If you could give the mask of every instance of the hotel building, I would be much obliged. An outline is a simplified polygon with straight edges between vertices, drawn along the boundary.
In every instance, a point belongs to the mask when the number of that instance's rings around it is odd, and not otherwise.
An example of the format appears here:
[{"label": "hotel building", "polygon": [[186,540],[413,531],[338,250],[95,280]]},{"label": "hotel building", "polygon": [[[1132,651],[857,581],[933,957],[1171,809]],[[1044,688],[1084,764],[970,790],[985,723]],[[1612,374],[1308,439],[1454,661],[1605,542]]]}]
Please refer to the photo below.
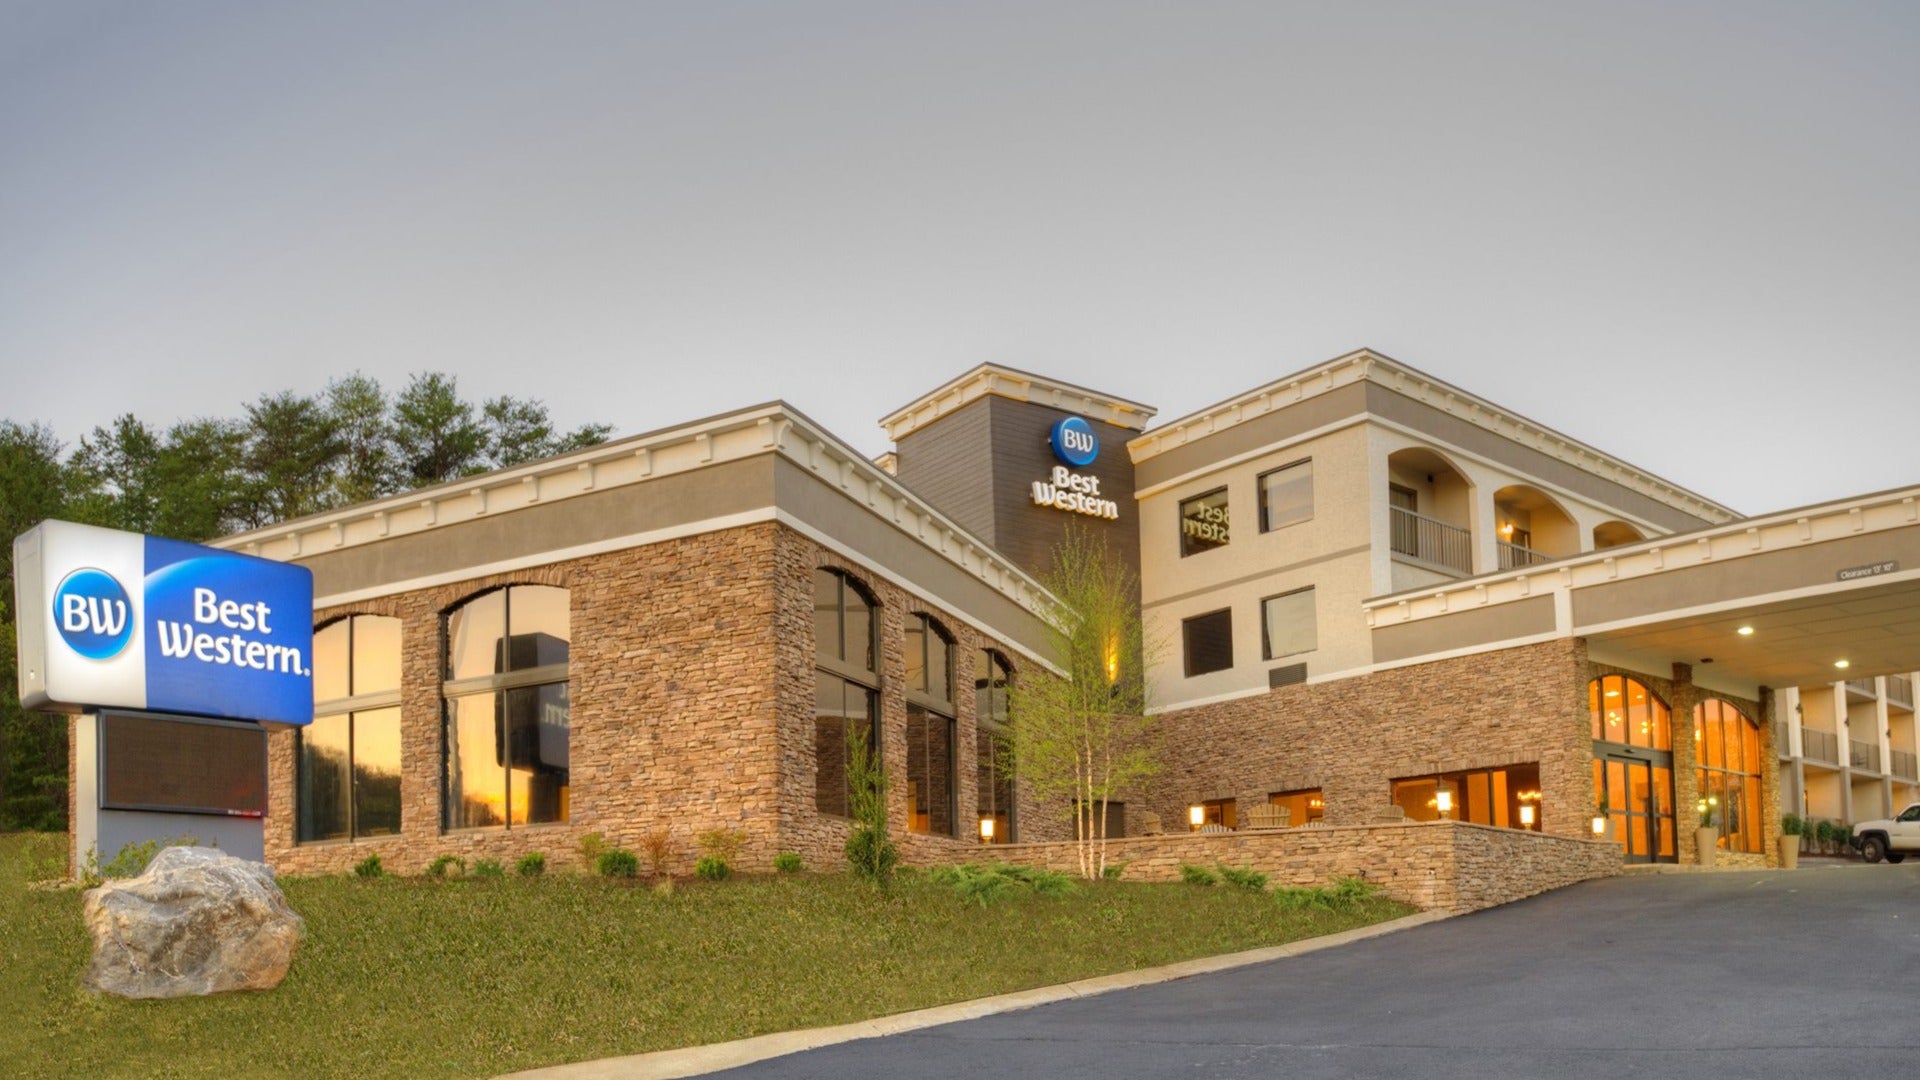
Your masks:
[{"label": "hotel building", "polygon": [[[229,538],[218,545],[309,566],[316,580],[316,722],[271,735],[267,858],[288,872],[345,870],[371,852],[408,871],[443,853],[507,859],[534,849],[565,858],[589,832],[626,847],[663,830],[687,864],[702,830],[741,829],[749,869],[785,850],[833,866],[847,833],[845,732],[867,731],[891,777],[892,823],[911,861],[975,857],[982,842],[1044,845],[1070,835],[1067,807],[1038,804],[1005,765],[994,738],[1017,679],[1054,677],[1039,621],[1048,599],[1038,580],[1070,522],[1095,530],[1136,567],[1147,634],[1165,645],[1150,675],[1161,769],[1108,816],[1112,834],[1166,833],[1129,850],[1146,871],[1205,841],[1259,863],[1255,843],[1313,855],[1327,871],[1417,860],[1442,836],[1457,878],[1473,857],[1531,867],[1537,888],[1635,861],[1692,861],[1704,841],[1729,862],[1771,862],[1782,808],[1859,818],[1916,795],[1911,669],[1920,647],[1912,600],[1920,570],[1919,488],[1751,518],[1380,354],[1361,349],[1157,426],[1151,406],[994,364],[970,370],[882,419],[895,449],[872,462],[787,404],[773,403]],[[1404,873],[1401,893],[1432,900]]]}]

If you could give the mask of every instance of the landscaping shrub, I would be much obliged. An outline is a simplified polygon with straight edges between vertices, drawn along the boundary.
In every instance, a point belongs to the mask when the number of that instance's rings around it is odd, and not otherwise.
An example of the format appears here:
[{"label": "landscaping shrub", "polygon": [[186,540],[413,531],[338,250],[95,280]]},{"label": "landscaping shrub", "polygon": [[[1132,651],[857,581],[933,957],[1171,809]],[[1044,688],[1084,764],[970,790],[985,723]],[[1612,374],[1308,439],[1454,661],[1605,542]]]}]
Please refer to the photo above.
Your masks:
[{"label": "landscaping shrub", "polygon": [[426,870],[428,876],[439,878],[449,876],[449,870],[453,876],[460,876],[465,874],[467,866],[465,859],[451,854],[443,854],[438,856],[430,862]]},{"label": "landscaping shrub", "polygon": [[1043,896],[1062,896],[1074,892],[1078,886],[1068,874],[1039,868],[995,863],[986,865],[968,864],[935,868],[927,873],[930,880],[949,887],[962,897],[985,906],[997,900],[1022,892]]},{"label": "landscaping shrub", "polygon": [[1117,881],[1122,878],[1127,862],[1115,862],[1102,867],[1102,879],[1110,881]]},{"label": "landscaping shrub", "polygon": [[477,860],[473,868],[474,877],[489,878],[499,878],[504,877],[504,870],[500,860],[488,858]]},{"label": "landscaping shrub", "polygon": [[632,878],[638,876],[639,868],[639,858],[632,852],[617,847],[603,851],[599,856],[595,865],[598,872],[601,876]]},{"label": "landscaping shrub", "polygon": [[710,880],[717,881],[724,880],[731,875],[731,868],[726,860],[717,856],[710,855],[701,857],[696,863],[695,872],[696,876],[704,880]]},{"label": "landscaping shrub", "polygon": [[1218,878],[1215,872],[1204,867],[1190,864],[1180,864],[1179,869],[1180,876],[1182,881],[1192,885],[1211,886],[1218,884]]},{"label": "landscaping shrub", "polygon": [[1219,865],[1218,870],[1219,877],[1227,885],[1253,892],[1265,892],[1268,882],[1268,875],[1253,870],[1249,865],[1236,868]]},{"label": "landscaping shrub", "polygon": [[890,881],[900,858],[897,849],[888,837],[886,795],[889,781],[867,746],[867,733],[857,725],[849,725],[847,733],[850,810],[855,826],[843,849],[854,874],[884,888]]},{"label": "landscaping shrub", "polygon": [[597,866],[600,856],[610,848],[601,832],[592,832],[582,836],[578,842],[579,851],[584,865],[590,868]]},{"label": "landscaping shrub", "polygon": [[1358,877],[1342,877],[1323,887],[1277,888],[1272,894],[1279,905],[1289,909],[1315,908],[1325,910],[1340,910],[1350,908],[1375,897],[1379,887]]},{"label": "landscaping shrub", "polygon": [[642,838],[641,845],[647,859],[650,875],[657,878],[666,876],[669,870],[672,854],[670,843],[670,833],[665,830],[659,830],[648,834]]},{"label": "landscaping shrub", "polygon": [[740,830],[723,828],[705,831],[698,834],[695,840],[704,855],[729,863],[735,861],[739,850],[746,840],[746,834]]},{"label": "landscaping shrub", "polygon": [[798,873],[804,869],[804,861],[798,853],[792,852],[781,852],[773,859],[773,867],[778,873],[789,874]]},{"label": "landscaping shrub", "polygon": [[357,876],[363,878],[378,878],[384,876],[384,872],[380,856],[376,853],[369,855],[354,866],[353,873]]},{"label": "landscaping shrub", "polygon": [[523,877],[533,877],[542,875],[546,867],[546,858],[544,854],[539,852],[533,852],[522,856],[516,863],[516,872]]}]

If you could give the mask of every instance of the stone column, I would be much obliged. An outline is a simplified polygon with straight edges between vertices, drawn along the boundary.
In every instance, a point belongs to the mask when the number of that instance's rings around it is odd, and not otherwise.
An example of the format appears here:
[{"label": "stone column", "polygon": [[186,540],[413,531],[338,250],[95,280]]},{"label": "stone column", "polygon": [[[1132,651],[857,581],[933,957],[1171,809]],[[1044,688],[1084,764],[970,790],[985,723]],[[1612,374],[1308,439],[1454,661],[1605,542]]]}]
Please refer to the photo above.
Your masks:
[{"label": "stone column", "polygon": [[1696,831],[1700,824],[1698,761],[1698,747],[1693,736],[1694,710],[1698,696],[1691,679],[1691,665],[1676,662],[1672,667],[1671,710],[1671,733],[1673,780],[1675,807],[1676,853],[1681,864],[1697,863]]},{"label": "stone column", "polygon": [[1758,699],[1761,742],[1761,825],[1762,851],[1767,867],[1779,867],[1780,855],[1777,841],[1782,814],[1782,794],[1778,767],[1779,749],[1775,744],[1776,695],[1771,687],[1760,686]]}]

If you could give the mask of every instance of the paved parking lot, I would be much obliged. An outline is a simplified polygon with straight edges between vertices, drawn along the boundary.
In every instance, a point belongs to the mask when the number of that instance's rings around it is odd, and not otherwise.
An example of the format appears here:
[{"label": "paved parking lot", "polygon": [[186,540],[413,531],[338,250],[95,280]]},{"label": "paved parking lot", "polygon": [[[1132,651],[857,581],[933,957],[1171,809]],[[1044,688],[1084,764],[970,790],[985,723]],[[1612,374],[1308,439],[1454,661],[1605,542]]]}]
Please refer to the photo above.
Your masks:
[{"label": "paved parking lot", "polygon": [[1289,960],[888,1037],[823,1048],[718,1074],[735,1080],[816,1077],[1041,1077],[1057,1080],[1132,1078],[1453,1078],[1780,1077],[1813,1080],[1920,1076],[1920,865],[1826,866],[1791,872],[1651,875],[1591,882],[1505,907]]}]

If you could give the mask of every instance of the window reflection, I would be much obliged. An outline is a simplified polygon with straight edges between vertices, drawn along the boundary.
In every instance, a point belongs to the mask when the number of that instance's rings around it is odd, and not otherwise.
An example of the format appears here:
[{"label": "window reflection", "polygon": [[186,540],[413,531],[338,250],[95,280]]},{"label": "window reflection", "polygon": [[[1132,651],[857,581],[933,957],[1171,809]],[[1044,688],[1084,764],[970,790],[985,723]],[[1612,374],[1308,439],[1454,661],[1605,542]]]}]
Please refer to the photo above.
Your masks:
[{"label": "window reflection", "polygon": [[477,686],[446,697],[443,821],[448,828],[494,827],[561,822],[570,820],[570,685],[564,667],[570,659],[570,598],[566,588],[528,585],[510,587],[476,597],[447,614],[447,671],[450,679],[485,679]]},{"label": "window reflection", "polygon": [[991,649],[981,649],[976,656],[975,708],[976,714],[976,793],[978,813],[977,835],[982,842],[1001,844],[1015,842],[1016,828],[1011,762],[1004,760],[999,738],[1009,722],[1008,697],[1012,671],[1003,656]]},{"label": "window reflection", "polygon": [[363,615],[340,620],[315,631],[313,675],[316,694],[315,721],[296,733],[296,838],[302,842],[382,835],[399,831],[401,621],[397,618]]}]

